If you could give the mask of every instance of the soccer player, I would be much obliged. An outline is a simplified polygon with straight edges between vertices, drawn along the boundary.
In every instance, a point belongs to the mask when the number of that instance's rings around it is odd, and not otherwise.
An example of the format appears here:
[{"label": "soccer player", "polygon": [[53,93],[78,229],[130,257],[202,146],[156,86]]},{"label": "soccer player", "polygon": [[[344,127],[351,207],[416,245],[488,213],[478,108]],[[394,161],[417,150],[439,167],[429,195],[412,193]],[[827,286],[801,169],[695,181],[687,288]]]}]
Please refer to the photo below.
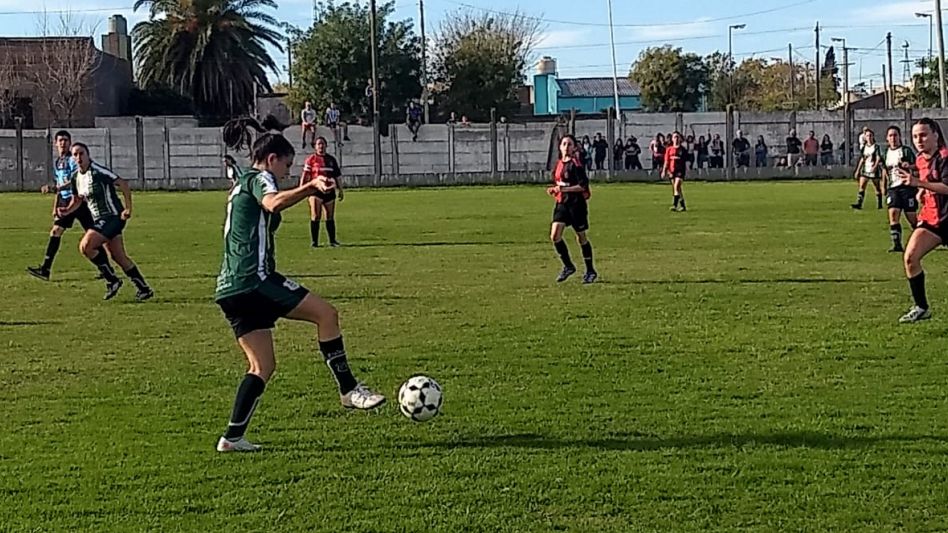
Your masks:
[{"label": "soccer player", "polygon": [[881,152],[878,146],[875,142],[873,130],[866,128],[863,135],[865,140],[861,152],[861,158],[856,166],[855,177],[858,181],[858,186],[857,201],[851,205],[852,208],[858,210],[862,209],[863,203],[868,182],[871,180],[875,189],[877,197],[877,209],[883,209],[883,194],[880,180],[882,159]]},{"label": "soccer player", "polygon": [[276,366],[272,330],[280,317],[309,322],[316,326],[319,348],[338,385],[341,403],[346,408],[367,410],[383,405],[385,397],[370,390],[356,380],[348,364],[336,309],[323,299],[277,272],[274,251],[274,238],[281,221],[281,212],[305,199],[317,191],[327,193],[333,189],[332,179],[320,176],[290,190],[279,191],[276,181],[288,177],[295,154],[294,148],[281,133],[267,132],[254,118],[233,119],[224,126],[224,141],[230,148],[239,149],[251,128],[262,134],[252,143],[251,156],[252,166],[241,173],[228,198],[224,228],[224,245],[222,266],[217,281],[215,299],[232,327],[238,343],[248,361],[248,370],[237,390],[229,425],[215,448],[220,452],[254,452],[260,448],[246,440],[245,433],[258,402]]},{"label": "soccer player", "polygon": [[317,190],[308,199],[311,217],[310,226],[312,242],[312,247],[317,248],[319,244],[320,222],[322,212],[325,211],[327,232],[331,246],[336,247],[340,245],[336,237],[336,226],[334,218],[335,202],[338,196],[339,201],[343,201],[344,194],[341,182],[341,170],[335,158],[326,152],[327,142],[325,138],[317,137],[315,147],[315,153],[309,156],[305,161],[299,184],[302,188],[307,182],[322,177],[333,181],[334,187],[325,192]]},{"label": "soccer player", "polygon": [[590,195],[589,180],[586,170],[578,157],[576,139],[571,135],[565,135],[559,143],[560,155],[553,172],[554,186],[547,188],[547,193],[556,199],[550,237],[563,264],[563,269],[557,278],[557,282],[564,282],[577,271],[570,257],[568,246],[562,238],[566,226],[571,226],[575,232],[578,243],[580,244],[586,268],[583,283],[587,284],[594,283],[599,276],[593,265],[593,250],[587,236],[589,227],[587,202]]},{"label": "soccer player", "polygon": [[671,136],[671,145],[666,149],[664,157],[664,164],[662,170],[662,177],[672,180],[673,192],[673,205],[670,211],[686,211],[685,200],[682,193],[682,183],[686,175],[687,163],[687,151],[682,144],[682,138],[680,133],[676,131]]},{"label": "soccer player", "polygon": [[940,126],[933,120],[926,117],[917,121],[912,130],[913,142],[918,153],[915,163],[918,173],[909,172],[901,168],[895,170],[902,176],[903,185],[920,188],[921,206],[917,226],[910,237],[904,257],[904,266],[915,305],[899,319],[901,323],[912,323],[931,318],[932,314],[925,291],[925,274],[922,268],[921,261],[927,254],[939,246],[948,242],[948,150]]},{"label": "soccer player", "polygon": [[900,219],[903,212],[911,228],[917,227],[917,188],[902,184],[902,173],[898,170],[910,171],[915,162],[915,154],[912,149],[902,144],[900,128],[893,125],[888,128],[886,137],[888,145],[884,158],[884,164],[882,171],[887,189],[887,201],[890,226],[890,234],[893,244],[891,252],[903,252],[902,239],[902,230]]},{"label": "soccer player", "polygon": [[[140,302],[154,297],[154,292],[144,279],[135,263],[129,258],[125,250],[122,232],[127,222],[132,216],[132,197],[128,182],[114,174],[111,170],[92,161],[88,148],[85,144],[76,142],[72,145],[71,152],[77,166],[71,180],[72,197],[68,206],[57,209],[59,217],[66,217],[86,205],[92,216],[93,224],[85,233],[79,245],[80,252],[95,265],[106,282],[107,288],[104,300],[112,299],[123,285],[122,280],[117,277],[102,249],[103,244],[112,258],[137,287],[136,297]],[[125,199],[124,207],[116,192],[116,184],[121,190]]]},{"label": "soccer player", "polygon": [[57,210],[68,206],[72,198],[71,178],[77,169],[76,162],[72,159],[70,151],[71,143],[71,136],[68,131],[60,130],[55,135],[54,140],[58,155],[54,163],[54,174],[56,185],[53,203],[52,214],[54,219],[43,262],[40,266],[27,268],[28,273],[40,279],[49,280],[53,262],[59,250],[63,233],[73,226],[74,222],[78,221],[83,230],[87,230],[93,226],[92,216],[85,204],[80,205],[75,211],[65,217],[59,217]]}]

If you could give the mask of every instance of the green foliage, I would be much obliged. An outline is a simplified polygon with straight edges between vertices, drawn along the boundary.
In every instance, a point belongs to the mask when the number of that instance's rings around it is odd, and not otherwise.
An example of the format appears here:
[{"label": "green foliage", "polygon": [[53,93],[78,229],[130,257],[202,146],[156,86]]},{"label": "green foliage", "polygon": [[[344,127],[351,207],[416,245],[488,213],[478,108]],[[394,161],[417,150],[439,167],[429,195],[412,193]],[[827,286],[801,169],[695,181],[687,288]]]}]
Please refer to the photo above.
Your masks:
[{"label": "green foliage", "polygon": [[[792,70],[789,63],[779,60],[768,61],[760,58],[749,58],[736,65],[728,61],[726,54],[716,52],[704,58],[709,75],[708,110],[724,110],[729,101],[733,102],[738,109],[757,111],[798,110],[815,109],[813,71],[800,64],[794,64]],[[831,74],[821,79],[821,107],[829,107],[839,101],[839,95],[835,91]],[[794,78],[792,99],[790,88],[791,74]],[[729,98],[729,82],[732,86],[733,96]]]},{"label": "green foliage", "polygon": [[[371,77],[370,14],[366,2],[321,2],[318,7],[316,22],[313,27],[299,35],[292,44],[294,85],[288,100],[297,115],[306,101],[311,101],[320,114],[333,101],[344,116],[371,117],[372,99],[366,96],[366,88]],[[379,108],[382,121],[403,120],[408,100],[421,96],[420,38],[414,34],[410,21],[393,21],[394,1],[377,6],[378,75],[380,87],[379,94]]]},{"label": "green foliage", "polygon": [[701,102],[702,95],[709,85],[709,74],[707,65],[698,55],[691,53],[682,53],[682,49],[668,45],[661,47],[654,47],[643,50],[632,67],[630,75],[631,80],[639,85],[641,92],[641,100],[644,108],[649,111],[658,112],[697,111]]},{"label": "green foliage", "polygon": [[167,86],[192,100],[198,113],[204,115],[229,116],[246,113],[251,109],[256,86],[269,91],[268,70],[276,72],[277,66],[264,46],[269,45],[282,50],[283,36],[274,29],[278,22],[266,12],[277,7],[275,0],[136,0],[135,10],[148,7],[149,19],[137,24],[132,31],[139,83],[145,87],[155,84]]},{"label": "green foliage", "polygon": [[910,106],[921,108],[931,108],[938,107],[940,104],[938,60],[934,59],[923,58],[917,61],[916,66],[921,70],[913,76],[913,88],[910,94],[905,96]]},{"label": "green foliage", "polygon": [[154,116],[163,115],[190,115],[194,113],[193,103],[189,98],[164,85],[154,85],[147,88],[134,88],[129,96],[128,109],[128,115]]}]

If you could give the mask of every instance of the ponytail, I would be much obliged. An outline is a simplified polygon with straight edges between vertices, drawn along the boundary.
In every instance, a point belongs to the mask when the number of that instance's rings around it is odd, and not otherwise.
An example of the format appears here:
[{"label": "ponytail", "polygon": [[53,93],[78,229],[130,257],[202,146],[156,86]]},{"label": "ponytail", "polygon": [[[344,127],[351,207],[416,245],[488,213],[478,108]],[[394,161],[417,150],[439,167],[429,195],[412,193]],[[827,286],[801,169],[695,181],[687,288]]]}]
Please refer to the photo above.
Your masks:
[{"label": "ponytail", "polygon": [[227,147],[235,151],[250,150],[254,144],[253,139],[252,130],[258,133],[274,132],[278,135],[289,126],[281,124],[277,118],[272,115],[267,115],[264,119],[262,123],[251,117],[243,117],[230,120],[224,124],[222,132],[223,140]]}]

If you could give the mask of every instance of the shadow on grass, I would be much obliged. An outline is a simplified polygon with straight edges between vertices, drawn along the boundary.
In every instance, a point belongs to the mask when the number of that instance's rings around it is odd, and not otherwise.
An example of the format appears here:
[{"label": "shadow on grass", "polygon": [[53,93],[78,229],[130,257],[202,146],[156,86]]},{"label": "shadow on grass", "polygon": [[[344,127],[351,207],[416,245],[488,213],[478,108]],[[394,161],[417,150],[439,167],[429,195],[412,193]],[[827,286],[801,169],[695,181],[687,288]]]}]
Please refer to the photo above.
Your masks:
[{"label": "shadow on grass", "polygon": [[516,448],[551,450],[577,448],[588,448],[604,450],[635,451],[648,451],[668,449],[680,449],[771,446],[781,448],[850,449],[867,448],[890,443],[902,443],[922,441],[934,441],[940,443],[948,443],[948,437],[931,435],[878,435],[852,436],[806,431],[762,434],[723,434],[659,438],[653,435],[638,433],[626,433],[604,438],[566,439],[529,433],[492,436],[482,436],[450,442],[430,443],[418,443],[417,448],[463,449]]},{"label": "shadow on grass", "polygon": [[483,246],[506,245],[527,245],[536,244],[535,242],[500,240],[493,240],[489,241],[442,241],[420,242],[377,242],[344,244],[343,248],[363,248],[386,247],[439,247],[462,246]]},{"label": "shadow on grass", "polygon": [[602,280],[597,283],[608,285],[662,285],[719,284],[733,285],[744,284],[867,284],[893,281],[890,279],[880,279],[868,278],[850,279],[828,278],[775,278],[773,279],[735,279],[731,280],[723,279],[677,280],[624,280],[616,281]]},{"label": "shadow on grass", "polygon": [[0,327],[19,327],[32,326],[51,325],[62,324],[62,321],[44,320],[27,320],[25,321],[0,321]]}]

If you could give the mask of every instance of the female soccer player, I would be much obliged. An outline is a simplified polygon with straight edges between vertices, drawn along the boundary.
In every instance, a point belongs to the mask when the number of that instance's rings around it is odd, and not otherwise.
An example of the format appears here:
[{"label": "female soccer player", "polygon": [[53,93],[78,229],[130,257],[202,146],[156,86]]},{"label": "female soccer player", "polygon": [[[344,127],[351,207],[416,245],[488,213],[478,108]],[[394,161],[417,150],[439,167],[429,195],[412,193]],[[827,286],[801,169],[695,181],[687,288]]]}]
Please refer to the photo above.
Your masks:
[{"label": "female soccer player", "polygon": [[[72,145],[71,152],[78,168],[71,179],[72,198],[68,206],[57,210],[59,217],[69,216],[86,204],[93,218],[93,225],[85,233],[79,245],[80,252],[98,268],[108,287],[104,299],[108,300],[114,297],[123,284],[109,264],[107,256],[102,250],[103,244],[111,257],[123,270],[137,288],[136,298],[141,301],[152,298],[154,293],[141,274],[137,266],[127,255],[122,234],[127,222],[132,216],[132,197],[129,183],[105,167],[92,162],[87,145],[77,142]],[[116,192],[116,184],[121,190],[125,201],[124,207]]]},{"label": "female soccer player", "polygon": [[666,148],[664,158],[664,164],[662,170],[662,177],[672,180],[673,192],[673,205],[670,211],[686,211],[685,200],[682,193],[682,183],[686,175],[687,163],[687,151],[682,144],[682,138],[680,133],[676,131],[671,136],[671,146]]},{"label": "female soccer player", "polygon": [[326,138],[318,137],[315,142],[315,153],[309,156],[305,161],[299,184],[300,187],[319,177],[326,178],[333,181],[335,185],[326,192],[317,190],[308,198],[311,217],[310,225],[312,244],[314,248],[319,246],[319,229],[322,212],[325,211],[326,219],[326,227],[331,246],[336,247],[340,245],[336,238],[336,227],[334,218],[335,202],[338,196],[339,201],[343,201],[344,194],[341,182],[341,171],[337,161],[333,156],[326,153],[327,143]]},{"label": "female soccer player", "polygon": [[925,288],[925,274],[922,268],[921,261],[928,253],[943,244],[948,243],[948,150],[940,126],[931,118],[922,118],[915,123],[912,130],[913,139],[918,155],[915,162],[918,174],[899,168],[894,171],[901,175],[903,185],[921,189],[921,211],[918,217],[918,225],[910,237],[904,257],[904,266],[915,305],[899,319],[901,323],[912,323],[931,318],[932,314],[927,299]]},{"label": "female soccer player", "polygon": [[259,399],[275,369],[276,363],[271,331],[279,317],[316,324],[319,348],[338,385],[342,405],[346,408],[367,410],[383,405],[385,398],[356,381],[349,367],[336,309],[323,299],[277,272],[274,253],[274,238],[281,221],[281,212],[317,192],[328,193],[333,189],[333,180],[321,175],[291,190],[279,191],[276,182],[288,176],[295,154],[291,143],[279,133],[269,132],[252,118],[232,120],[224,126],[224,142],[233,149],[239,149],[250,135],[249,127],[261,133],[252,144],[251,156],[252,166],[240,174],[229,195],[224,226],[224,247],[222,267],[217,280],[215,299],[232,327],[238,344],[246,355],[249,368],[238,388],[229,425],[217,445],[218,452],[235,452],[257,451],[259,447],[248,442],[244,436]]},{"label": "female soccer player", "polygon": [[915,153],[908,147],[902,144],[900,128],[893,125],[888,128],[886,137],[888,145],[884,158],[884,163],[882,171],[887,189],[887,201],[890,226],[890,234],[893,246],[890,252],[903,252],[902,239],[902,230],[900,219],[903,212],[911,228],[917,227],[917,188],[902,184],[902,174],[899,170],[910,171],[915,162]]},{"label": "female soccer player", "polygon": [[584,258],[586,269],[583,282],[587,284],[595,282],[598,276],[593,264],[593,249],[586,235],[589,228],[587,200],[590,196],[589,181],[585,168],[578,157],[576,139],[571,135],[567,135],[562,138],[559,146],[560,155],[553,173],[554,186],[547,189],[547,193],[556,199],[550,236],[556,250],[565,266],[555,281],[563,282],[576,272],[576,268],[571,260],[568,247],[562,238],[565,226],[571,226],[574,230]]},{"label": "female soccer player", "polygon": [[883,196],[880,180],[881,173],[880,169],[882,161],[881,152],[876,144],[872,130],[865,128],[864,136],[865,142],[861,150],[861,157],[856,167],[855,178],[858,179],[858,188],[857,201],[851,207],[858,210],[862,208],[863,203],[868,182],[871,180],[876,191],[877,199],[877,209],[882,209],[883,205],[882,195]]}]

